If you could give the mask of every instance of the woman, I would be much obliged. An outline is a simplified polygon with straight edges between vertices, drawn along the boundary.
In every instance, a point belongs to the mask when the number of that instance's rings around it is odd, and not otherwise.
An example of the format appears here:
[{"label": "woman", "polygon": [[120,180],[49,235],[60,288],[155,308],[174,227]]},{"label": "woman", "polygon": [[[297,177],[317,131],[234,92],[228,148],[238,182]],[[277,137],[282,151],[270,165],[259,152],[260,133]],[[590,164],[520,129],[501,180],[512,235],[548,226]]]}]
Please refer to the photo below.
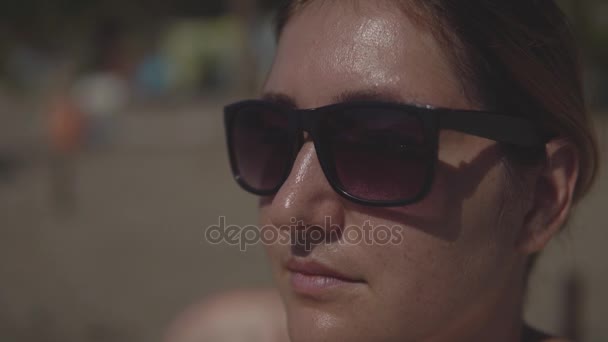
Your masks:
[{"label": "woman", "polygon": [[[260,100],[242,102],[226,107],[226,119],[233,170],[240,184],[250,192],[261,195],[260,210],[262,225],[280,230],[290,243],[268,243],[267,249],[287,318],[287,328],[291,341],[557,341],[527,328],[521,317],[526,279],[536,254],[564,227],[573,205],[583,197],[592,184],[597,164],[596,145],[584,106],[575,48],[563,15],[552,0],[513,0],[345,1],[293,0],[279,14],[279,49]],[[358,232],[372,231],[370,240],[355,238]]]}]

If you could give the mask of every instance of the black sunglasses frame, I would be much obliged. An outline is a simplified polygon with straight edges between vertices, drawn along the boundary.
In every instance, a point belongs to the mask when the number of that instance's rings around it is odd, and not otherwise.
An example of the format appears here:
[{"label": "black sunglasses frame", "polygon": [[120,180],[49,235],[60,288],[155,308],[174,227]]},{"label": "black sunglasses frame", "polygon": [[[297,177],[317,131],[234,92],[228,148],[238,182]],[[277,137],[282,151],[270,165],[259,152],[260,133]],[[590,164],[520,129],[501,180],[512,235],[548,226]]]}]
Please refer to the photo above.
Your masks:
[{"label": "black sunglasses frame", "polygon": [[[258,196],[272,196],[278,192],[291,173],[295,160],[303,143],[303,133],[308,132],[313,142],[317,156],[323,172],[332,188],[343,197],[357,204],[375,207],[391,207],[411,205],[424,199],[428,194],[434,181],[436,167],[438,160],[439,135],[440,129],[448,129],[493,140],[498,142],[525,147],[543,147],[549,139],[541,134],[537,126],[530,121],[522,118],[505,115],[489,111],[461,110],[376,101],[364,101],[340,103],[312,109],[295,109],[265,100],[245,100],[224,107],[224,120],[231,168],[236,182],[245,190]],[[418,194],[412,198],[392,200],[369,200],[350,194],[341,184],[336,173],[321,130],[322,118],[326,115],[351,109],[402,110],[405,115],[413,116],[420,121],[424,130],[423,135],[425,139],[424,145],[428,152],[427,175],[423,186]],[[288,124],[290,147],[292,154],[284,167],[285,171],[276,187],[265,190],[255,189],[244,180],[239,169],[233,141],[233,130],[236,118],[243,109],[250,109],[255,107],[270,109],[288,116]]]}]

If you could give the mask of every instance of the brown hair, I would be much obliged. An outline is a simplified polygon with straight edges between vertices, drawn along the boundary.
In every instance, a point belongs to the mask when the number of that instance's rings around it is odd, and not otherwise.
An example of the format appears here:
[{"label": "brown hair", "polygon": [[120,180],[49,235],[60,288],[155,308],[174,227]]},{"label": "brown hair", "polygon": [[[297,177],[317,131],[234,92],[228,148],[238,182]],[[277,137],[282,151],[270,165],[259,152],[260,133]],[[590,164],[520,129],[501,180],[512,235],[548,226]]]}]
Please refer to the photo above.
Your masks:
[{"label": "brown hair", "polygon": [[[553,0],[469,0],[465,1],[449,0],[394,0],[415,23],[431,31],[443,47],[458,74],[470,100],[485,107],[513,115],[531,117],[543,130],[553,136],[571,140],[578,149],[580,156],[580,172],[574,196],[576,202],[589,191],[598,169],[597,143],[585,105],[578,52],[572,31],[565,16]],[[280,9],[277,18],[277,35],[278,39],[291,17],[315,0],[290,0]],[[521,150],[508,155],[525,156]]]}]

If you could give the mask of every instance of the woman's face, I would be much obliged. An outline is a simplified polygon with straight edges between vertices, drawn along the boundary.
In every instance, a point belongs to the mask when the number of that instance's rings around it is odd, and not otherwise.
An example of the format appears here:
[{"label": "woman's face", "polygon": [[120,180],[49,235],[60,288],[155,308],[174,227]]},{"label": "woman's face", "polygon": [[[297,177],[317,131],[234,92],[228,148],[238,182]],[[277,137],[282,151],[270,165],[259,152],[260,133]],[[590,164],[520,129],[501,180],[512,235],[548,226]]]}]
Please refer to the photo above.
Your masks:
[{"label": "woman's face", "polygon": [[[321,170],[312,141],[303,145],[288,179],[276,195],[262,200],[260,209],[262,224],[278,227],[302,221],[302,232],[312,226],[323,226],[327,217],[331,217],[332,229],[342,230],[356,226],[363,227],[366,221],[373,226],[400,227],[399,236],[386,246],[367,242],[346,245],[335,239],[305,249],[298,246],[276,244],[267,246],[275,277],[286,306],[292,341],[405,341],[420,340],[449,332],[454,337],[473,322],[483,322],[505,292],[518,287],[523,259],[515,247],[524,218],[527,198],[511,199],[509,171],[495,142],[455,132],[441,131],[439,145],[439,159],[433,186],[428,196],[417,204],[396,208],[372,208],[351,203],[333,191]],[[399,9],[367,3],[314,2],[290,20],[281,37],[277,56],[264,90],[268,94],[279,94],[292,98],[299,108],[312,108],[331,104],[346,98],[394,98],[407,102],[462,109],[478,109],[477,105],[469,100],[445,53],[431,33],[415,25]],[[349,281],[303,275],[290,271],[294,265],[305,268],[317,263],[340,274]],[[309,274],[323,273],[312,266]]]}]

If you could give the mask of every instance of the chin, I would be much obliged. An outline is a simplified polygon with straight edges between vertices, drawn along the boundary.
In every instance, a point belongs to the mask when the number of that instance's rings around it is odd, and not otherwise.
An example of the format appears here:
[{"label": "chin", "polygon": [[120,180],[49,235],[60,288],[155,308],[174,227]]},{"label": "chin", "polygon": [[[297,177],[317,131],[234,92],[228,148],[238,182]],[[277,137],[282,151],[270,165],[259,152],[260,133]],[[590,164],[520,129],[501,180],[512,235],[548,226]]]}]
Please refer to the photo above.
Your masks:
[{"label": "chin", "polygon": [[355,301],[348,302],[325,302],[305,301],[291,298],[286,303],[288,330],[292,342],[325,342],[346,341],[350,342],[385,341],[398,341],[389,335],[392,329],[383,328],[383,321],[373,314],[374,310],[368,308],[364,305]]},{"label": "chin", "polygon": [[339,313],[331,312],[327,312],[320,308],[312,306],[297,305],[288,308],[288,327],[290,338],[290,342],[302,342],[347,341],[351,342],[364,341],[358,334],[354,334],[352,328],[354,324],[346,324],[348,317],[340,317]]}]

